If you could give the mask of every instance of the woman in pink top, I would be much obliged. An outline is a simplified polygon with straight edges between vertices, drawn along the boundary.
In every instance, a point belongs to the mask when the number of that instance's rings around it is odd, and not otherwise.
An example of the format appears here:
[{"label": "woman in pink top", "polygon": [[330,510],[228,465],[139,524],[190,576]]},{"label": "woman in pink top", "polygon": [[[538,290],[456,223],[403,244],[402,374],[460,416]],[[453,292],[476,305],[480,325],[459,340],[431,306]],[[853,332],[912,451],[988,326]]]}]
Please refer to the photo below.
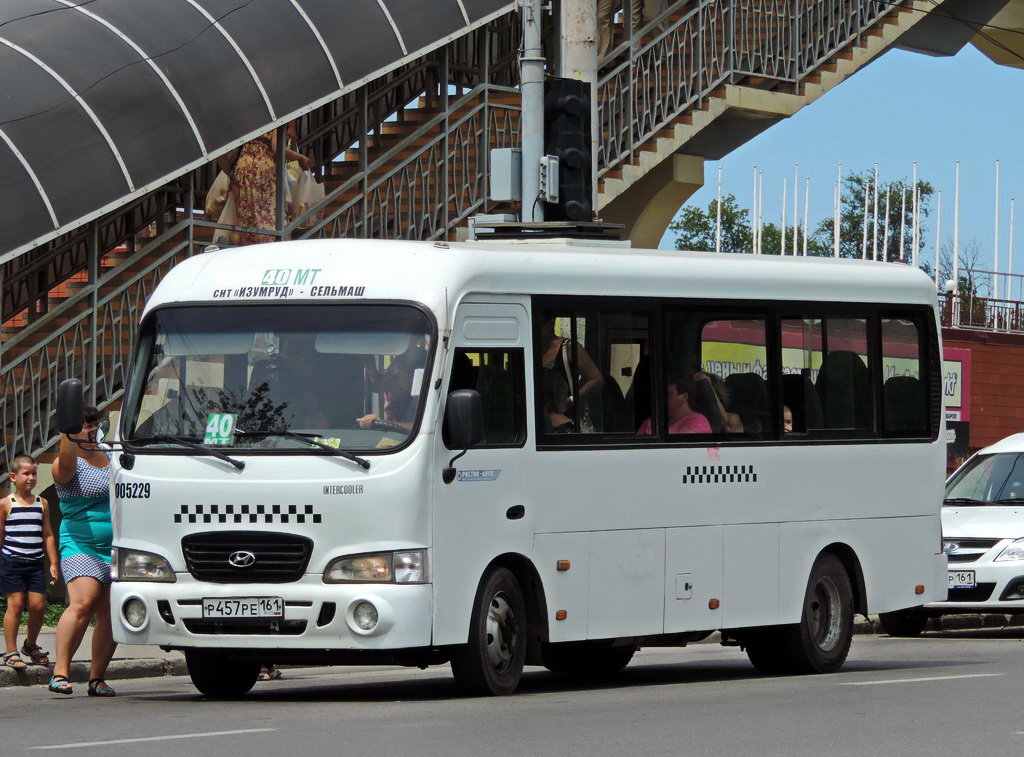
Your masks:
[{"label": "woman in pink top", "polygon": [[[690,376],[681,374],[669,375],[667,391],[667,411],[669,427],[668,434],[701,433],[713,433],[710,425],[705,416],[692,410],[689,404],[689,397],[693,390],[693,382]],[[636,435],[649,435],[653,434],[652,418],[643,421]]]}]

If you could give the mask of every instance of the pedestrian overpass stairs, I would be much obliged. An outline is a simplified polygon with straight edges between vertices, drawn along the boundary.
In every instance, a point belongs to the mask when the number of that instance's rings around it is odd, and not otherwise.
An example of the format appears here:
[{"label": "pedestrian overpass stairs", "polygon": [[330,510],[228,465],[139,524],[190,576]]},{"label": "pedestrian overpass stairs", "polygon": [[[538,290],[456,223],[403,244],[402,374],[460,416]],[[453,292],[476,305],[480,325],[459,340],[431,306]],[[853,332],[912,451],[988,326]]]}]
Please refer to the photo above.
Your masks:
[{"label": "pedestrian overpass stairs", "polygon": [[[678,0],[628,41],[619,29],[615,47],[601,66],[596,89],[600,127],[597,207],[604,220],[622,222],[635,244],[654,247],[677,209],[703,182],[703,159],[716,159],[819,97],[911,32],[932,4],[916,0],[901,3],[824,0],[800,4],[730,0]],[[487,200],[488,154],[492,148],[519,146],[518,17],[508,14],[305,115],[299,147],[323,173],[326,193],[324,204],[275,232],[277,238],[376,238],[455,239],[472,214],[515,211]],[[173,265],[204,250],[217,225],[201,216],[202,200],[216,173],[212,163],[3,266],[0,423],[5,431],[0,467],[20,451],[44,452],[55,442],[53,404],[59,382],[72,376],[83,379],[88,401],[100,406],[116,406],[121,397],[140,316],[148,296]]]}]

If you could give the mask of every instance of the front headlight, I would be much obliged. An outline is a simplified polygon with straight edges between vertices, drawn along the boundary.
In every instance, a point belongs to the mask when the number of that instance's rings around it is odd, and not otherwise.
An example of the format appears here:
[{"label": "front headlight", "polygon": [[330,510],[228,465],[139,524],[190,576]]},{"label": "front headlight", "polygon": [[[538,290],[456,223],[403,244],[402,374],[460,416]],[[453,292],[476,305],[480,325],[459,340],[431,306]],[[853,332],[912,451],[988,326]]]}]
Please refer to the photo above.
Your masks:
[{"label": "front headlight", "polygon": [[995,559],[995,561],[1007,561],[1024,560],[1024,538],[1016,540],[1006,547]]},{"label": "front headlight", "polygon": [[119,581],[135,581],[176,582],[176,577],[168,562],[163,558],[151,553],[123,548],[115,548],[112,553],[113,579]]},{"label": "front headlight", "polygon": [[324,574],[324,583],[368,582],[381,583],[424,583],[428,581],[425,550],[408,551],[354,556],[335,559],[328,566]]}]

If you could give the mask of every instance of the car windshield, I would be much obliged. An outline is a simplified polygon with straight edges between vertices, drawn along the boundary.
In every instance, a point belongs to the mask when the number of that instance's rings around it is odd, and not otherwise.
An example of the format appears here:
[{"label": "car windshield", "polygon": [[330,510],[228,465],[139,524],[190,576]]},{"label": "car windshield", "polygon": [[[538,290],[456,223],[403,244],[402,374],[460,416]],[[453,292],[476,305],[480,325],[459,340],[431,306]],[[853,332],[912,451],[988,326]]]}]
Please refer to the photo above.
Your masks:
[{"label": "car windshield", "polygon": [[384,450],[403,444],[414,433],[426,384],[432,338],[431,323],[422,311],[406,305],[345,305],[319,306],[284,303],[254,306],[176,307],[155,310],[144,324],[126,408],[132,408],[122,425],[124,441],[136,448],[189,448],[186,442],[215,444],[235,450],[285,449],[324,452],[323,446],[352,451]]},{"label": "car windshield", "polygon": [[950,505],[971,504],[1015,504],[1024,501],[1024,454],[1014,453],[1002,453],[976,456],[946,485],[946,503]]}]

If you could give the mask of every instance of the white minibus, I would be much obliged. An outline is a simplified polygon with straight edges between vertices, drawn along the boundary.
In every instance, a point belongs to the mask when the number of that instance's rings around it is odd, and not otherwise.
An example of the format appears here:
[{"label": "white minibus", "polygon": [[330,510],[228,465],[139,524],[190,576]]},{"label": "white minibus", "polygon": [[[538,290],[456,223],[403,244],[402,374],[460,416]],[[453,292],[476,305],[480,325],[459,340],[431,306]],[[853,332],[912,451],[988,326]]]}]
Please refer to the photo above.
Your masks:
[{"label": "white minibus", "polygon": [[[617,672],[644,646],[684,645],[719,631],[722,644],[742,646],[757,669],[772,673],[832,672],[845,663],[856,613],[892,612],[945,598],[946,572],[939,522],[945,460],[935,291],[927,275],[905,266],[867,262],[638,250],[600,241],[440,242],[321,240],[278,243],[202,254],[174,267],[153,293],[144,313],[112,452],[113,567],[112,614],[116,640],[184,651],[194,685],[208,696],[237,696],[251,689],[263,664],[450,664],[457,683],[469,695],[502,695],[515,691],[525,665],[590,676]],[[62,431],[74,431],[75,399],[58,402]]]}]

